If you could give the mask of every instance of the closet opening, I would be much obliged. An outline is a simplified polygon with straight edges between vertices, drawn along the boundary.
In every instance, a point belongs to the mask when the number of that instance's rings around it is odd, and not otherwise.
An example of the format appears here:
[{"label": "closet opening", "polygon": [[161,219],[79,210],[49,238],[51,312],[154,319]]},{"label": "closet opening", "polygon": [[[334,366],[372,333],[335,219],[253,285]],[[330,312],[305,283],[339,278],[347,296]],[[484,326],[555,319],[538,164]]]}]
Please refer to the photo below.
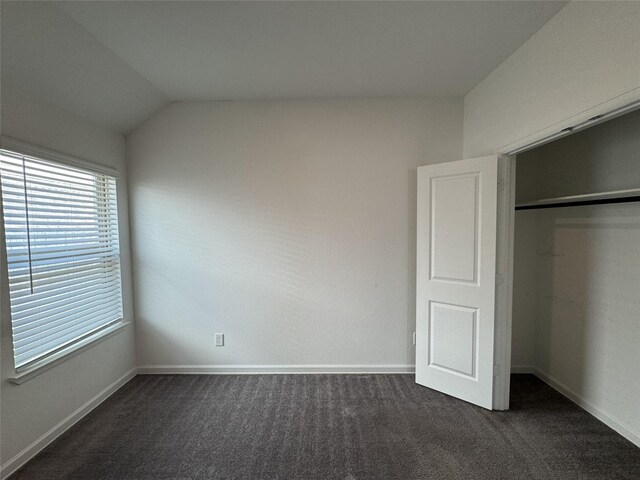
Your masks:
[{"label": "closet opening", "polygon": [[[529,382],[531,391],[548,384],[636,444],[640,445],[640,314],[640,110],[636,110],[518,154],[514,160],[516,165],[513,276],[511,372],[515,374],[532,374],[536,377],[514,377],[514,381]],[[515,396],[512,387],[511,408],[521,408],[527,398]]]}]

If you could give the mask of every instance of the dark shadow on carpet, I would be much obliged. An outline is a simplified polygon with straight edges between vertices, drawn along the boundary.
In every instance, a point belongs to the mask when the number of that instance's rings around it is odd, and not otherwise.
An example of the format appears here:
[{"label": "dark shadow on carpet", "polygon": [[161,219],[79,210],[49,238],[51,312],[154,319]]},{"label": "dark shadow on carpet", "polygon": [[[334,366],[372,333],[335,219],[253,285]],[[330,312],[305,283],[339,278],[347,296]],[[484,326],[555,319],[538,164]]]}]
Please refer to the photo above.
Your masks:
[{"label": "dark shadow on carpet", "polygon": [[640,449],[531,375],[513,375],[510,412],[490,412],[417,385],[412,375],[145,375],[136,377],[16,473],[11,480],[78,479],[96,480],[235,479],[318,479],[355,480],[384,479],[466,480],[575,479],[640,479]]}]

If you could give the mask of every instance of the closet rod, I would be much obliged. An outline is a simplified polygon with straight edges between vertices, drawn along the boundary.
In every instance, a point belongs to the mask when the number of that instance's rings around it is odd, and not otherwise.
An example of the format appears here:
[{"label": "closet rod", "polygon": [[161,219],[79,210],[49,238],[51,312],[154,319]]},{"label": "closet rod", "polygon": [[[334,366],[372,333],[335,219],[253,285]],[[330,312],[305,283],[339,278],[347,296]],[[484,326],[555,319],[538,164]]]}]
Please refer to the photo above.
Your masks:
[{"label": "closet rod", "polygon": [[623,190],[571,196],[551,198],[535,201],[516,204],[515,210],[523,210],[580,206],[610,204],[621,203],[640,202],[640,189]]}]

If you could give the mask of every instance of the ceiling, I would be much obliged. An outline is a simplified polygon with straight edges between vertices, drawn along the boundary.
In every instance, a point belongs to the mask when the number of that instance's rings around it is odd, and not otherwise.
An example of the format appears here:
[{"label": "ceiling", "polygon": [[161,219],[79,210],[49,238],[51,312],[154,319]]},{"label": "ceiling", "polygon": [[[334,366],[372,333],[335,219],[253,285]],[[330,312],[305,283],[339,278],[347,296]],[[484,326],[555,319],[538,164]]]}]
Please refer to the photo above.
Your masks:
[{"label": "ceiling", "polygon": [[561,2],[518,1],[508,2],[479,1],[469,2],[241,2],[78,1],[72,2],[2,2],[2,80],[116,131],[129,131],[170,101],[371,97],[386,96],[464,95],[492,71],[567,3]]}]

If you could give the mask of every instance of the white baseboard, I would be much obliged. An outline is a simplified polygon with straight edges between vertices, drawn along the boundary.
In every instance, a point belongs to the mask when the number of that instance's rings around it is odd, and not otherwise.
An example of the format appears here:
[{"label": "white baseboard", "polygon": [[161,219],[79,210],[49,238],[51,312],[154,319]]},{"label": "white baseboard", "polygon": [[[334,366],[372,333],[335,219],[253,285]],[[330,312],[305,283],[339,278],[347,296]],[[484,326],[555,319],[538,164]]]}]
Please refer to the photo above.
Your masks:
[{"label": "white baseboard", "polygon": [[104,401],[130,380],[137,375],[136,369],[133,369],[108,386],[36,440],[0,467],[0,478],[4,480],[21,467],[52,442]]},{"label": "white baseboard", "polygon": [[138,367],[138,374],[380,374],[415,373],[415,364],[334,364],[304,364],[302,365],[147,365]]},{"label": "white baseboard", "polygon": [[551,376],[535,367],[533,372],[536,376],[563,395],[614,430],[640,448],[640,433],[634,431],[620,420],[598,408],[568,387]]}]

